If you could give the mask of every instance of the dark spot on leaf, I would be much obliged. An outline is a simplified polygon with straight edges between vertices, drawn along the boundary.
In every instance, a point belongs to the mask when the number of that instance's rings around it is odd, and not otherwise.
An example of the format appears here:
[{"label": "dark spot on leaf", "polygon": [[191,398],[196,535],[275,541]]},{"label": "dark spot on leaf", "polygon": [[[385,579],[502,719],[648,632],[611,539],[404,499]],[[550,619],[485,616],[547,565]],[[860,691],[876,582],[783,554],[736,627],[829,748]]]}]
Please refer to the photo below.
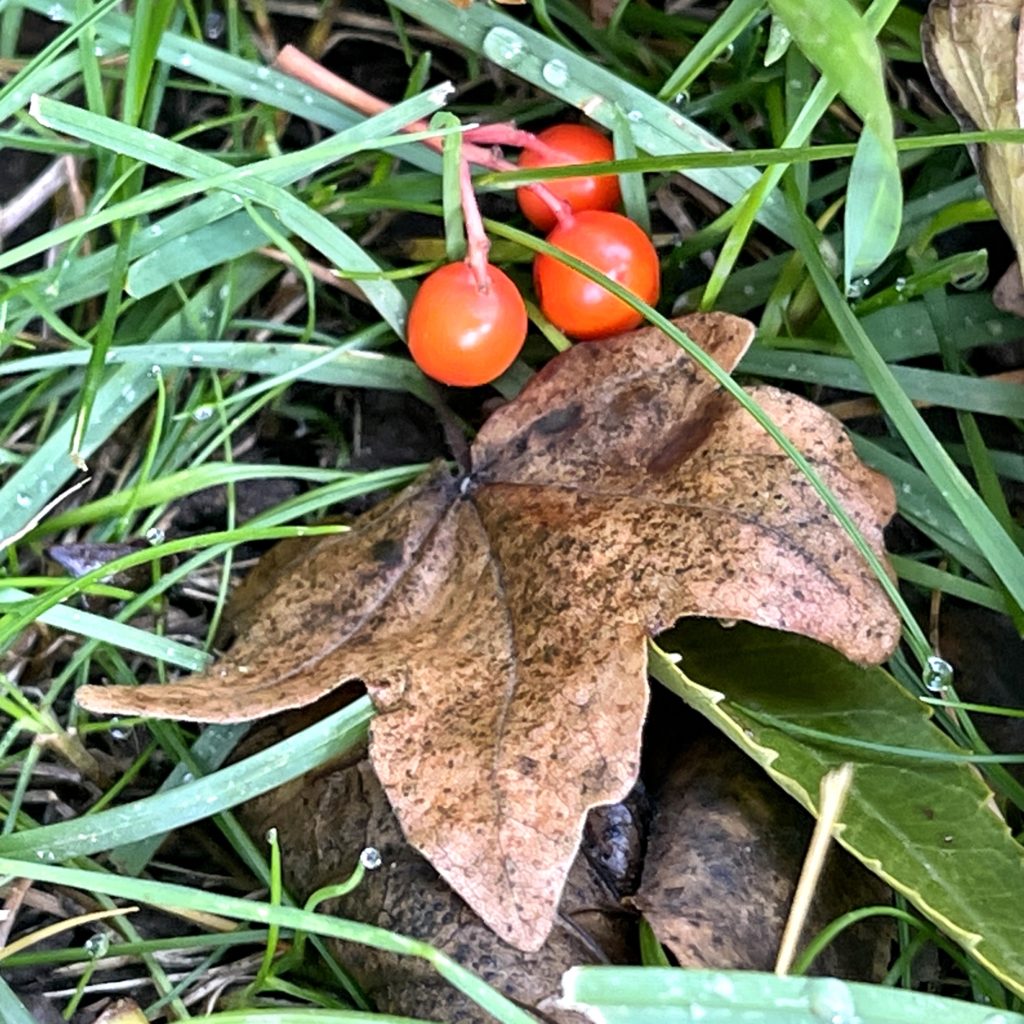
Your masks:
[{"label": "dark spot on leaf", "polygon": [[667,472],[682,463],[700,447],[711,435],[716,425],[722,408],[720,394],[714,394],[689,418],[668,433],[666,441],[659,451],[648,462],[647,471],[655,475]]},{"label": "dark spot on leaf", "polygon": [[390,538],[385,538],[375,543],[371,550],[371,556],[380,566],[389,568],[401,564],[405,548],[401,542]]},{"label": "dark spot on leaf", "polygon": [[580,424],[582,413],[581,405],[575,403],[560,409],[556,409],[542,417],[533,424],[532,431],[539,434],[548,435],[569,432]]}]

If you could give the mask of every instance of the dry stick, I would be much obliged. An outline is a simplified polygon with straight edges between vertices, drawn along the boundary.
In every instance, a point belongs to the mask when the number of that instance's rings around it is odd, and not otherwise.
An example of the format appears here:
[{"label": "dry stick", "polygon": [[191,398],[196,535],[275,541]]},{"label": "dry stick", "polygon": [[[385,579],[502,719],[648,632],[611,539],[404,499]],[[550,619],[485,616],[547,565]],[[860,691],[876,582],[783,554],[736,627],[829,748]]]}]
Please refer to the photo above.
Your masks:
[{"label": "dry stick", "polygon": [[774,972],[781,977],[787,975],[795,957],[797,943],[807,918],[814,892],[823,869],[833,829],[843,809],[853,776],[853,765],[846,763],[823,777],[820,784],[819,813],[798,882],[780,944]]},{"label": "dry stick", "polygon": [[[300,80],[363,114],[371,116],[389,109],[392,105],[328,70],[290,44],[282,49],[274,63],[276,68]],[[466,161],[493,171],[516,170],[515,165],[484,146],[475,144],[471,139],[478,138],[485,143],[502,144],[532,149],[554,159],[566,160],[564,156],[529,133],[508,125],[475,126],[466,131],[462,151]],[[568,204],[558,198],[542,183],[527,185],[549,208],[559,224],[567,223],[572,216]],[[428,124],[422,120],[406,125],[405,132],[419,132],[429,130]],[[443,148],[442,139],[422,139],[423,144],[438,152]]]}]

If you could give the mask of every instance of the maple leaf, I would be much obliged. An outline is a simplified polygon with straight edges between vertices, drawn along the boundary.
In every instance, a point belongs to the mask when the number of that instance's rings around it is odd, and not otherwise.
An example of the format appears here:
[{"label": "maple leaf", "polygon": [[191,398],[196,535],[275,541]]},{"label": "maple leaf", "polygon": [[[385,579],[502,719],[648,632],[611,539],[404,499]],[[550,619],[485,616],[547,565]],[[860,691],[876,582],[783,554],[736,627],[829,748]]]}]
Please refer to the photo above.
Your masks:
[{"label": "maple leaf", "polygon": [[[588,808],[622,799],[636,779],[647,697],[646,638],[688,615],[741,619],[817,638],[860,662],[882,661],[898,643],[899,622],[878,582],[811,486],[763,429],[669,338],[650,328],[573,348],[550,361],[517,398],[488,419],[472,446],[472,472],[459,479],[437,464],[411,486],[283,570],[229,654],[207,673],[164,686],[82,687],[78,700],[88,710],[212,721],[247,720],[309,703],[349,680],[363,679],[379,713],[371,725],[372,762],[409,839],[500,937],[524,950],[538,949],[548,933]],[[881,558],[883,526],[895,509],[891,484],[859,461],[838,422],[809,402],[768,386],[751,392],[831,487]],[[682,317],[677,323],[726,369],[734,367],[752,339],[753,325],[727,314]]]}]

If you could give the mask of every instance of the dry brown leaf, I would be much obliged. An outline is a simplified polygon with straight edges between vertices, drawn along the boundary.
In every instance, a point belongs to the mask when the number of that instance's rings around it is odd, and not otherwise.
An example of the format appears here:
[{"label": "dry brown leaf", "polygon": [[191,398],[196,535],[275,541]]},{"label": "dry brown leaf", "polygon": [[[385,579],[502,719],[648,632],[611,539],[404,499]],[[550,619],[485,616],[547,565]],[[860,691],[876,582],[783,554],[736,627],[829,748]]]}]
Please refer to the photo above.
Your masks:
[{"label": "dry brown leaf", "polygon": [[[622,799],[635,780],[646,701],[646,638],[689,614],[743,620],[813,636],[860,662],[880,662],[896,647],[900,625],[879,584],[801,473],[761,428],[671,341],[655,329],[574,347],[551,361],[514,401],[490,417],[472,446],[473,473],[458,480],[441,465],[285,572],[260,604],[260,615],[214,670],[167,686],[80,689],[79,703],[91,710],[213,721],[246,720],[309,703],[350,679],[363,679],[379,712],[371,727],[373,763],[409,839],[500,936],[521,949],[538,949],[548,933],[588,809]],[[882,527],[895,509],[891,484],[861,464],[838,423],[809,402],[764,386],[752,393],[834,490],[875,550],[882,555]],[[700,314],[677,321],[724,367],[731,370],[751,341],[753,325],[726,314]]]},{"label": "dry brown leaf", "polygon": [[[1024,68],[1021,63],[1024,41],[1021,29],[1022,0],[932,0],[922,27],[923,53],[927,70],[936,89],[963,130],[1014,129],[1024,125]],[[991,144],[970,148],[987,195],[1015,247],[1019,262],[1024,256],[1024,193],[1019,186],[1024,170],[1024,147],[1019,144]]]}]

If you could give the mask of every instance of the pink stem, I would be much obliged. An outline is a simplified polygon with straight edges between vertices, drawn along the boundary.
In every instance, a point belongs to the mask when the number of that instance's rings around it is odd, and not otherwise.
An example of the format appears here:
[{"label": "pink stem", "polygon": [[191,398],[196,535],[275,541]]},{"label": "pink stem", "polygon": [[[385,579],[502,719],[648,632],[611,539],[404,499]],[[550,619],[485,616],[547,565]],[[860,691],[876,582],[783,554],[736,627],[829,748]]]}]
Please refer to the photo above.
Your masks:
[{"label": "pink stem", "polygon": [[[392,105],[333,73],[289,44],[282,48],[274,63],[278,69],[300,80],[363,114],[374,115],[389,109]],[[471,163],[496,171],[515,170],[516,166],[483,146],[464,140],[462,151],[464,158]],[[479,137],[477,133],[485,133],[481,141],[490,142],[489,131],[496,130],[494,143],[531,148],[536,147],[523,141],[511,141],[510,136],[537,138],[510,125],[478,126],[466,132],[467,139]],[[534,183],[527,186],[548,206],[559,225],[566,225],[572,217],[568,204],[559,199],[543,183]],[[409,132],[420,132],[428,130],[428,124],[422,120],[408,124],[403,130]],[[440,152],[444,143],[441,139],[420,140],[430,148]],[[550,147],[546,147],[556,156],[561,155]],[[467,233],[470,220],[467,216]]]},{"label": "pink stem", "polygon": [[460,160],[459,173],[460,195],[467,240],[467,252],[466,261],[480,291],[485,292],[489,290],[490,282],[488,255],[490,244],[485,231],[473,185],[468,160],[464,158]]},{"label": "pink stem", "polygon": [[547,143],[531,132],[516,127],[509,123],[497,123],[476,126],[466,130],[465,139],[487,145],[503,145],[532,151],[553,163],[564,163],[571,159],[561,151]]}]

